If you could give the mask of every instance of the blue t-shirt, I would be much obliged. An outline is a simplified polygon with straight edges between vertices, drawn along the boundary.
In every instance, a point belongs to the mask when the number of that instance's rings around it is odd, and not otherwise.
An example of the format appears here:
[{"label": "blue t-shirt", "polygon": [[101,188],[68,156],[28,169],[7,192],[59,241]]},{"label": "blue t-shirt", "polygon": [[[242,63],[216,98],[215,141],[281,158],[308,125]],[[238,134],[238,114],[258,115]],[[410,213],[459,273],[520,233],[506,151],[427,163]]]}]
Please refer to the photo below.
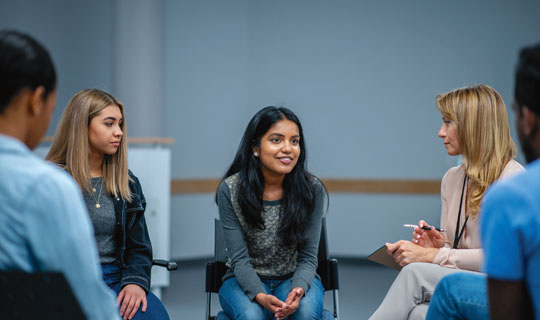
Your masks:
[{"label": "blue t-shirt", "polygon": [[481,220],[481,238],[485,253],[485,271],[489,277],[501,280],[524,280],[528,287],[536,318],[540,320],[540,159],[528,166],[527,171],[509,179],[496,183],[485,195]]},{"label": "blue t-shirt", "polygon": [[21,142],[5,135],[0,135],[0,270],[21,270],[27,272],[50,271],[58,271],[64,274],[88,319],[119,319],[119,313],[115,301],[115,295],[104,283],[100,266],[92,227],[78,187],[73,179],[65,172],[56,166],[45,162],[36,156]]}]

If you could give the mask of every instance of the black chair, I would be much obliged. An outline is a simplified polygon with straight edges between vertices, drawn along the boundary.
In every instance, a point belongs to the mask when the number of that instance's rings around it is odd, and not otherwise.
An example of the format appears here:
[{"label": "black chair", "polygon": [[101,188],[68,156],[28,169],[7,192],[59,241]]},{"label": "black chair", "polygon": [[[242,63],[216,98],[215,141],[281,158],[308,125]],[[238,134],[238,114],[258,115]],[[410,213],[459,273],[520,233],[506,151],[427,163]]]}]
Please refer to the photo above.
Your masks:
[{"label": "black chair", "polygon": [[[211,305],[212,294],[218,293],[219,289],[222,284],[222,279],[227,270],[225,263],[227,260],[227,256],[221,223],[219,219],[215,219],[215,246],[214,261],[207,262],[206,267],[206,280],[205,291],[207,295],[206,316],[206,320],[215,320],[216,316],[212,316]],[[333,291],[333,311],[332,315],[335,320],[339,320],[339,285],[338,262],[336,259],[330,259],[328,255],[328,249],[325,218],[323,218],[318,255],[318,265],[317,272],[326,291]]]},{"label": "black chair", "polygon": [[3,319],[16,319],[20,320],[31,319],[69,319],[82,320],[87,319],[81,307],[70,286],[61,272],[48,272],[28,273],[21,271],[9,271],[1,270],[0,275],[0,308]]},{"label": "black chair", "polygon": [[[43,272],[29,273],[17,270],[8,271],[0,270],[0,314],[7,319],[86,319],[81,307],[70,286],[64,276],[62,272]],[[176,262],[155,259],[151,264],[154,265],[167,268],[168,271],[177,270],[178,267]]]}]

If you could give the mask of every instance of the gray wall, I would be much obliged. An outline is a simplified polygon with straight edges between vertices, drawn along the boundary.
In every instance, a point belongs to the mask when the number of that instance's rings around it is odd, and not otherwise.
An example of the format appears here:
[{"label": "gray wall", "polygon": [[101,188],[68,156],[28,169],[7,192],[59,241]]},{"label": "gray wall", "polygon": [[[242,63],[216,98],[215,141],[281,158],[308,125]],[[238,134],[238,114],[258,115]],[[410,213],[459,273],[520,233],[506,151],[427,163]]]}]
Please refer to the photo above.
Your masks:
[{"label": "gray wall", "polygon": [[[518,48],[540,40],[540,3],[536,1],[318,1],[167,1],[166,76],[167,134],[178,138],[173,150],[173,176],[180,178],[214,177],[222,175],[233,156],[247,122],[260,107],[273,104],[285,105],[297,112],[303,122],[309,153],[309,168],[320,177],[363,178],[415,178],[438,179],[458,160],[447,156],[437,133],[441,120],[434,103],[436,94],[458,87],[475,83],[486,83],[496,88],[509,104],[512,98],[512,75]],[[439,196],[371,195],[331,194],[328,218],[331,251],[335,254],[350,256],[366,255],[386,241],[409,237],[411,232],[400,227],[402,223],[414,222],[423,217],[437,223],[440,213]],[[211,248],[212,238],[199,234],[202,228],[211,233],[211,219],[217,215],[212,195],[173,197],[173,226],[179,231],[172,236],[177,250],[172,256],[196,256],[209,253],[202,248]]]},{"label": "gray wall", "polygon": [[113,18],[110,1],[103,0],[89,1],[43,0],[1,0],[0,5],[0,29],[15,29],[30,33],[42,42],[50,50],[57,70],[58,82],[58,100],[47,134],[53,135],[64,107],[72,96],[77,92],[85,88],[94,87],[110,90],[112,83],[112,51],[111,22]]},{"label": "gray wall", "polygon": [[[457,160],[447,156],[437,133],[441,120],[434,103],[436,94],[458,87],[475,83],[486,83],[497,89],[508,104],[512,101],[513,71],[519,47],[540,41],[540,2],[530,0],[426,1],[352,1],[283,1],[216,0],[184,1],[165,0],[164,39],[164,133],[177,140],[172,147],[172,178],[205,178],[221,176],[231,161],[249,118],[261,107],[274,104],[291,107],[302,120],[308,145],[310,170],[321,178],[384,178],[439,179]],[[58,114],[71,95],[81,88],[96,86],[110,90],[112,86],[112,1],[10,1],[0,3],[0,27],[14,27],[33,33],[51,49],[60,74]],[[328,220],[331,251],[337,255],[364,256],[388,240],[408,238],[410,231],[399,226],[425,218],[437,223],[440,212],[439,196],[331,194]],[[212,219],[218,216],[212,194],[202,195],[174,196],[171,203],[172,257],[185,259],[210,255],[212,251]],[[126,106],[129,114],[138,112]],[[129,133],[137,135],[136,128]]]}]

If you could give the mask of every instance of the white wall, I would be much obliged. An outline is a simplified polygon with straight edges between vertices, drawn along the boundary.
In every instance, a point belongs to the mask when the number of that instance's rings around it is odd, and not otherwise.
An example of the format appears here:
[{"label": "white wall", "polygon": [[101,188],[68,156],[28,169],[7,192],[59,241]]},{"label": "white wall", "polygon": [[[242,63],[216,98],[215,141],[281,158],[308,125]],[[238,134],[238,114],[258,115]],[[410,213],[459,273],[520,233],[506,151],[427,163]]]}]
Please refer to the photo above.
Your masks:
[{"label": "white wall", "polygon": [[[294,110],[302,120],[307,141],[309,169],[322,178],[384,178],[439,179],[457,160],[447,156],[437,136],[440,118],[434,103],[436,94],[472,83],[486,83],[496,88],[508,104],[512,101],[513,71],[519,47],[540,41],[540,2],[532,0],[459,0],[446,2],[423,0],[404,1],[308,0],[285,1],[215,0],[186,1],[166,0],[164,27],[165,108],[163,118],[164,133],[177,141],[172,147],[172,178],[220,177],[231,161],[249,118],[260,108],[272,104],[284,105]],[[31,32],[50,48],[59,71],[59,103],[52,125],[69,97],[79,89],[96,86],[110,91],[112,84],[112,0],[86,1],[3,0],[0,4],[0,28],[13,27]],[[328,217],[330,248],[335,255],[364,256],[384,241],[407,237],[410,231],[399,227],[403,223],[414,222],[422,217],[437,222],[440,210],[439,196],[331,194]],[[218,216],[212,194],[173,196],[171,204],[171,257],[187,259],[212,255],[213,218]],[[126,105],[129,114],[141,112]]]}]

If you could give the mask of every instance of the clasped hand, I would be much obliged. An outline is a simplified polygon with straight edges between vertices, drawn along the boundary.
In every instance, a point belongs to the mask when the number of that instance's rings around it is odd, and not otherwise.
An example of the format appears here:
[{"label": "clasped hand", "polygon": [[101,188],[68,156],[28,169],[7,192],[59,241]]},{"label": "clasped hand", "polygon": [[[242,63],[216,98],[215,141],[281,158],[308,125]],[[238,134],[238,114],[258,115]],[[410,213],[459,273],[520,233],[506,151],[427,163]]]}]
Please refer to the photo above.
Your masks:
[{"label": "clasped hand", "polygon": [[388,254],[393,256],[395,261],[402,267],[414,262],[432,262],[437,254],[440,248],[444,246],[445,238],[443,234],[433,228],[430,230],[426,230],[422,229],[423,226],[432,227],[423,220],[420,220],[417,227],[414,230],[412,234],[412,241],[401,240],[394,243],[386,243],[386,250]]},{"label": "clasped hand", "polygon": [[273,313],[277,320],[282,320],[291,315],[298,309],[300,301],[304,294],[304,290],[300,287],[297,287],[291,290],[285,302],[283,302],[276,297],[272,295],[261,293],[257,294],[255,300],[262,306],[269,310]]}]

